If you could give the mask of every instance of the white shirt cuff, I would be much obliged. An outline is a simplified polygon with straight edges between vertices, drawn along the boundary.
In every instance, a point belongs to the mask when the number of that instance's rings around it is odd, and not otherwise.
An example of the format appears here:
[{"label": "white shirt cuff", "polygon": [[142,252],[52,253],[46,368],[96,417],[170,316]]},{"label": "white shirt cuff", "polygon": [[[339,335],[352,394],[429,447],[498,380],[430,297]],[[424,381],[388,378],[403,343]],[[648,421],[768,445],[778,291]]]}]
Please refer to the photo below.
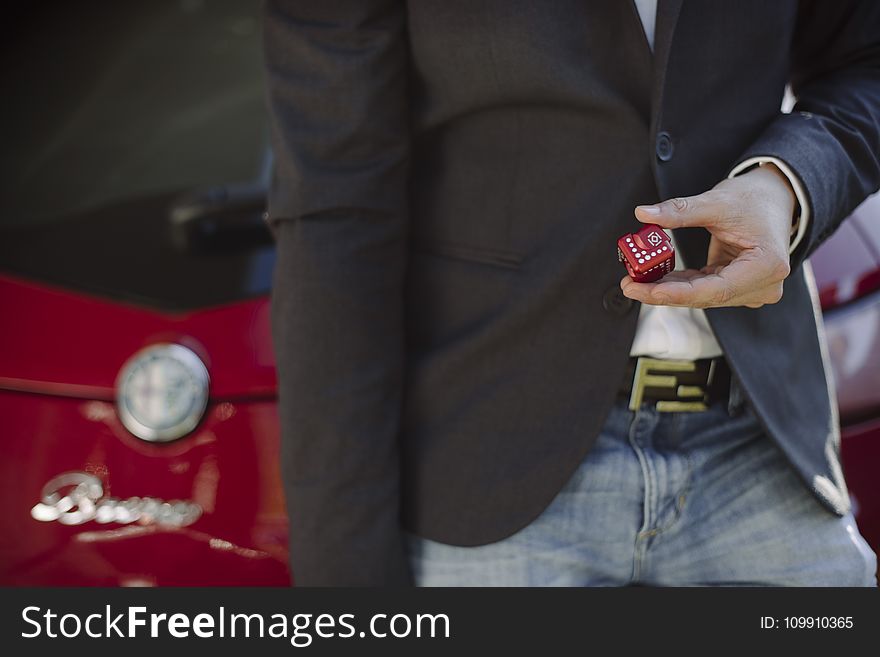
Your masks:
[{"label": "white shirt cuff", "polygon": [[808,200],[802,183],[786,163],[779,159],[771,156],[759,156],[747,159],[735,167],[730,173],[728,178],[732,178],[755,166],[770,163],[774,164],[788,179],[795,194],[798,206],[797,212],[792,225],[792,236],[789,253],[793,252],[804,238],[810,218],[810,210]]}]

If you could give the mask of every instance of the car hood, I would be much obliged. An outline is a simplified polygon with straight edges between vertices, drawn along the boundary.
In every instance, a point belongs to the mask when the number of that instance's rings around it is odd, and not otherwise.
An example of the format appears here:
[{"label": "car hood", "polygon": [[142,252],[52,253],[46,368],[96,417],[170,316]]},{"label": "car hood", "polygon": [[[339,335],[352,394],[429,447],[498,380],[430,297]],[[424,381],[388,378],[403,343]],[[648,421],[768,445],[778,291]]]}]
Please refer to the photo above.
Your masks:
[{"label": "car hood", "polygon": [[866,200],[813,255],[811,260],[823,308],[827,309],[845,304],[858,298],[880,286],[880,193]]},{"label": "car hood", "polygon": [[140,349],[154,343],[171,342],[182,344],[197,352],[209,370],[211,400],[274,397],[276,388],[274,361],[270,337],[269,301],[267,296],[183,312],[160,311],[95,296],[11,275],[0,275],[0,307],[5,309],[0,326],[0,389],[15,390],[94,399],[113,400],[116,377],[125,362]]}]

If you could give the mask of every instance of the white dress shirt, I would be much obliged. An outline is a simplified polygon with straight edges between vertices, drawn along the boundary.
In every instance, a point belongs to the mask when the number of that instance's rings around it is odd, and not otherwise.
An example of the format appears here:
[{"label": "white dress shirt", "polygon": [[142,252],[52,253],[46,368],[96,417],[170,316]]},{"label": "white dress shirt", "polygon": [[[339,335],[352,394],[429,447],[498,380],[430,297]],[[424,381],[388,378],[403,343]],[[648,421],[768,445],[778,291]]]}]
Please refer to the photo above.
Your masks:
[{"label": "white dress shirt", "polygon": [[[630,352],[632,356],[648,356],[657,358],[693,360],[718,356],[723,353],[708,322],[704,311],[699,309],[641,304],[636,333]],[[774,163],[789,180],[795,193],[800,212],[790,250],[794,250],[805,234],[809,215],[809,208],[801,182],[784,162],[772,157],[759,157],[744,161],[730,172],[729,177],[735,176],[754,166],[766,163]],[[634,0],[648,43],[653,51],[657,0]],[[686,269],[680,252],[676,247],[676,270]],[[667,231],[672,238],[674,244],[674,231]]]}]

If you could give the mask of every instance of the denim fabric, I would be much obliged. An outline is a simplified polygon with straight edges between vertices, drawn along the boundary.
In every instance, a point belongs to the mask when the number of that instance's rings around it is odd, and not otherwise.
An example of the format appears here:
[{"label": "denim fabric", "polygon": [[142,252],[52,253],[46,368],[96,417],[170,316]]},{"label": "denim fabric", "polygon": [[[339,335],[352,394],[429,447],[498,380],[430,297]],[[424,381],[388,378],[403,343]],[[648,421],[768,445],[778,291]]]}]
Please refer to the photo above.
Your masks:
[{"label": "denim fabric", "polygon": [[633,413],[621,401],[614,407],[596,444],[561,491],[539,517],[518,532],[495,543],[473,547],[453,546],[407,534],[407,548],[416,583],[422,586],[612,586],[636,584],[658,586],[724,585],[837,586],[875,586],[876,556],[859,534],[852,515],[836,516],[816,499],[747,407],[731,417],[727,404],[716,404],[702,413],[659,413],[648,405]]}]

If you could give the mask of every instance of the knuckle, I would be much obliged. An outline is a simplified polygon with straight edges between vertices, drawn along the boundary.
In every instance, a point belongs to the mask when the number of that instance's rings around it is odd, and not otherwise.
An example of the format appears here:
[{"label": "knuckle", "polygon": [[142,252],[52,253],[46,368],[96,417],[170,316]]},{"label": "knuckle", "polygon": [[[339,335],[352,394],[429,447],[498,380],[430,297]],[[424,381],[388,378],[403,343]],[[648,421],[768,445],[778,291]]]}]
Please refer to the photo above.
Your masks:
[{"label": "knuckle", "polygon": [[791,267],[789,258],[787,253],[784,254],[774,249],[764,246],[755,248],[755,261],[760,264],[764,273],[765,280],[774,283],[780,283],[786,279],[791,273]]},{"label": "knuckle", "polygon": [[783,293],[783,287],[781,283],[777,285],[772,285],[765,289],[754,300],[756,306],[770,305],[778,303],[782,299]]},{"label": "knuckle", "polygon": [[736,291],[731,287],[725,287],[720,290],[715,296],[714,300],[717,305],[724,306],[729,305],[734,299],[736,295]]},{"label": "knuckle", "polygon": [[789,276],[791,272],[791,268],[790,263],[788,258],[779,258],[774,265],[774,274],[779,280],[783,280]]},{"label": "knuckle", "polygon": [[689,208],[689,202],[687,198],[681,197],[677,197],[670,200],[669,202],[673,209],[677,212],[682,213],[686,212]]},{"label": "knuckle", "polygon": [[771,304],[777,303],[782,299],[783,295],[783,287],[781,283],[777,285],[772,287],[767,297],[766,303]]}]

